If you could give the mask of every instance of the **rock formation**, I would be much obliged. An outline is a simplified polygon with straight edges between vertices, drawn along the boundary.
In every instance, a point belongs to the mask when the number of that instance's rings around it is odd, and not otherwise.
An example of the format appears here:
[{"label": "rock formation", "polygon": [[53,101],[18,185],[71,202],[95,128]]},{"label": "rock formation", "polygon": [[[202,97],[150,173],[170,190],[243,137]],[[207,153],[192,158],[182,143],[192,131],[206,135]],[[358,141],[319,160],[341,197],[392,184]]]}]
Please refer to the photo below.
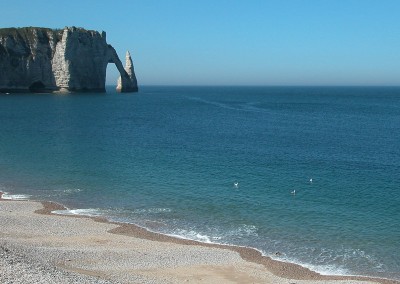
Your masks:
[{"label": "rock formation", "polygon": [[105,91],[106,70],[108,63],[114,63],[120,74],[117,90],[121,92],[138,92],[137,82],[129,52],[127,53],[125,70],[114,48],[106,42],[106,34],[74,27],[67,27],[62,30],[30,27],[28,28],[12,28],[0,29],[0,92],[48,92],[59,91],[63,92],[84,91]]},{"label": "rock formation", "polygon": [[[127,50],[126,57],[125,70],[129,77],[129,82],[133,82],[133,84],[137,86],[137,80],[135,74],[133,65],[130,53]],[[125,89],[128,87],[126,86],[130,83],[124,83],[123,80],[126,80],[121,76],[120,76],[117,83],[117,91],[121,92],[125,92]]]}]

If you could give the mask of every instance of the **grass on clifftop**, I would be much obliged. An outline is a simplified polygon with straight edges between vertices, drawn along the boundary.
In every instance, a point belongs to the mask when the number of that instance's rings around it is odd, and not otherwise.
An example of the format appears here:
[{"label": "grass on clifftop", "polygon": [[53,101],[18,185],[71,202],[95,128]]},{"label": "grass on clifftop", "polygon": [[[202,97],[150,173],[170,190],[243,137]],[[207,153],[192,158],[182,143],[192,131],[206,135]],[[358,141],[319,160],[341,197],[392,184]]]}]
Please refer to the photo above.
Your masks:
[{"label": "grass on clifftop", "polygon": [[38,35],[39,38],[41,38],[41,35],[47,37],[51,32],[54,40],[57,41],[61,40],[62,34],[63,29],[54,29],[38,27],[28,27],[16,28],[12,27],[10,28],[1,28],[0,31],[0,37],[2,37],[11,36],[15,38],[19,37],[26,41],[31,42],[32,42],[35,37],[35,30]]}]

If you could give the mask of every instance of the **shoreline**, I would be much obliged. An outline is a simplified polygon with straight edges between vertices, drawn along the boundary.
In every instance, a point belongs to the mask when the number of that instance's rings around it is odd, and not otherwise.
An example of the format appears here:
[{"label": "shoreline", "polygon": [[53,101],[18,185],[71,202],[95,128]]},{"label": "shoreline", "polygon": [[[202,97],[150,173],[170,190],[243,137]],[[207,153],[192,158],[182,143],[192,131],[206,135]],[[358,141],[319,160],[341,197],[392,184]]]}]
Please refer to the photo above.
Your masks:
[{"label": "shoreline", "polygon": [[[387,284],[396,283],[400,283],[400,281],[382,278],[376,278],[364,276],[348,276],[322,275],[298,264],[291,263],[275,260],[267,256],[262,255],[257,249],[252,248],[201,242],[162,234],[150,231],[146,229],[133,224],[115,222],[109,221],[105,218],[94,217],[79,215],[68,215],[51,213],[55,210],[64,210],[67,208],[61,204],[50,201],[38,201],[30,200],[26,201],[12,200],[6,200],[2,199],[2,192],[0,192],[0,200],[3,202],[23,202],[39,204],[43,207],[35,210],[34,214],[49,216],[57,218],[64,218],[69,217],[93,221],[102,224],[114,225],[114,227],[106,231],[107,233],[126,237],[134,239],[151,241],[156,243],[165,249],[169,248],[166,244],[182,246],[189,248],[196,247],[207,249],[227,250],[231,252],[239,254],[240,258],[245,262],[261,266],[265,271],[270,273],[280,279],[294,281],[301,281],[305,283],[325,283],[333,281],[332,283],[363,283],[367,282]],[[78,270],[71,270],[79,274],[88,275],[88,271]],[[241,283],[236,281],[231,282],[229,281],[225,283]],[[67,266],[63,268],[71,271]],[[255,281],[254,283],[263,283]]]}]

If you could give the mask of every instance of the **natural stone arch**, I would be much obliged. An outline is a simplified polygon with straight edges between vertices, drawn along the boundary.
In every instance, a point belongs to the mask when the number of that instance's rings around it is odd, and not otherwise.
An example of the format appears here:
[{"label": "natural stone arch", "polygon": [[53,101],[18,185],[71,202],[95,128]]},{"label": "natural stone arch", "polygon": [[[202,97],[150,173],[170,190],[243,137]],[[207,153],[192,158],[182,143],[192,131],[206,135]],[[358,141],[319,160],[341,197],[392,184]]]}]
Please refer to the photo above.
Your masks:
[{"label": "natural stone arch", "polygon": [[116,66],[120,74],[120,78],[118,79],[117,90],[119,92],[136,92],[138,91],[137,82],[134,72],[130,72],[133,71],[133,67],[131,58],[129,52],[127,52],[126,59],[126,67],[124,68],[114,48],[110,45],[108,46],[109,52],[109,56],[108,63],[114,63]]},{"label": "natural stone arch", "polygon": [[124,68],[114,48],[106,42],[106,32],[100,33],[96,31],[73,27],[68,27],[58,30],[32,27],[20,28],[0,29],[0,91],[5,92],[23,91],[40,92],[44,91],[51,92],[77,92],[81,91],[96,92],[104,92],[107,66],[110,63],[114,63],[120,74],[120,78],[117,90],[121,92],[134,92],[138,91],[136,78],[134,73],[132,61],[128,52],[127,64]]}]

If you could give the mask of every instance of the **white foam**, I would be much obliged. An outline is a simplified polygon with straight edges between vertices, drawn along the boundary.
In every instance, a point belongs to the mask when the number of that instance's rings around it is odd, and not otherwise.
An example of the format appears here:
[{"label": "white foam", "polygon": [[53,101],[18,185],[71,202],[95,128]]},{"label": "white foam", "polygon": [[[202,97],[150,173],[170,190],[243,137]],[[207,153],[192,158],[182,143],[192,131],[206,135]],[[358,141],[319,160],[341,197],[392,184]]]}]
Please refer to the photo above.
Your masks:
[{"label": "white foam", "polygon": [[288,257],[286,253],[270,254],[259,250],[262,254],[264,256],[270,257],[271,259],[285,262],[290,263],[297,264],[301,266],[309,269],[322,275],[333,275],[340,276],[349,275],[349,271],[343,267],[337,266],[339,265],[327,264],[328,265],[320,264],[312,264],[304,261],[300,261],[300,260],[294,257]]},{"label": "white foam", "polygon": [[183,239],[185,239],[197,241],[204,243],[212,243],[211,239],[215,239],[214,238],[207,235],[201,234],[195,231],[191,230],[190,231],[181,229],[179,230],[177,230],[175,234],[167,234],[167,235],[178,238]]},{"label": "white foam", "polygon": [[64,196],[68,196],[77,194],[85,190],[81,189],[82,188],[66,188],[64,189],[58,189],[48,190],[38,191],[38,193],[40,196],[44,196],[47,198],[56,198]]},{"label": "white foam", "polygon": [[168,213],[173,211],[169,208],[148,208],[146,209],[137,209],[133,210],[133,213],[140,214],[151,214]]},{"label": "white foam", "polygon": [[354,267],[356,260],[358,263],[356,268],[362,270],[361,266],[365,266],[368,261],[368,267],[372,266],[376,269],[382,269],[383,265],[374,257],[359,249],[344,249],[337,251],[321,248],[319,254],[315,256],[313,260],[309,261],[300,260],[295,257],[288,257],[285,253],[279,256],[273,255],[267,255],[274,259],[300,265],[323,275],[354,276],[359,276],[352,271],[352,267]]},{"label": "white foam", "polygon": [[349,271],[343,267],[339,267],[335,265],[315,265],[307,263],[305,263],[297,261],[293,261],[287,260],[287,262],[295,263],[307,268],[318,273],[322,275],[333,275],[340,276],[349,275]]},{"label": "white foam", "polygon": [[[222,242],[220,242],[223,237],[219,236],[213,236],[198,232],[194,230],[177,229],[174,233],[162,233],[162,234],[181,239],[192,240],[204,243],[224,244],[236,247],[251,248],[259,251],[262,255],[271,257],[271,258],[291,263],[295,263],[314,271],[323,275],[349,275],[349,271],[342,267],[339,267],[335,265],[315,265],[303,262],[293,258],[289,258],[284,253],[280,256],[266,254],[265,252],[259,249],[252,247],[237,245]],[[88,208],[86,209],[79,209],[59,210],[53,211],[53,213],[67,215],[81,215],[93,217],[104,216],[106,213],[99,209]],[[229,233],[235,233],[241,235],[257,235],[258,228],[253,225],[248,225],[242,224],[235,230],[233,230]],[[166,208],[151,208],[149,209],[138,209],[135,213],[151,213],[170,212],[170,209]],[[145,227],[136,224],[134,224],[151,232],[157,232]]]},{"label": "white foam", "polygon": [[70,188],[68,189],[62,190],[63,193],[70,194],[80,192],[83,190],[79,188]]},{"label": "white foam", "polygon": [[29,200],[31,196],[32,195],[20,194],[9,194],[5,192],[3,192],[2,199],[7,200]]},{"label": "white foam", "polygon": [[224,236],[228,237],[228,239],[234,237],[234,238],[241,237],[258,236],[258,229],[256,226],[252,225],[244,224],[240,224],[242,225],[239,225],[235,228],[231,230],[224,232]]},{"label": "white foam", "polygon": [[241,234],[247,236],[253,235],[254,236],[258,236],[258,232],[257,234],[258,229],[257,227],[253,225],[248,225],[244,224],[240,226],[239,225],[238,232]]},{"label": "white foam", "polygon": [[79,215],[95,217],[99,216],[103,216],[102,212],[98,209],[90,208],[86,209],[74,209],[60,210],[56,210],[52,211],[52,213],[62,215]]}]

